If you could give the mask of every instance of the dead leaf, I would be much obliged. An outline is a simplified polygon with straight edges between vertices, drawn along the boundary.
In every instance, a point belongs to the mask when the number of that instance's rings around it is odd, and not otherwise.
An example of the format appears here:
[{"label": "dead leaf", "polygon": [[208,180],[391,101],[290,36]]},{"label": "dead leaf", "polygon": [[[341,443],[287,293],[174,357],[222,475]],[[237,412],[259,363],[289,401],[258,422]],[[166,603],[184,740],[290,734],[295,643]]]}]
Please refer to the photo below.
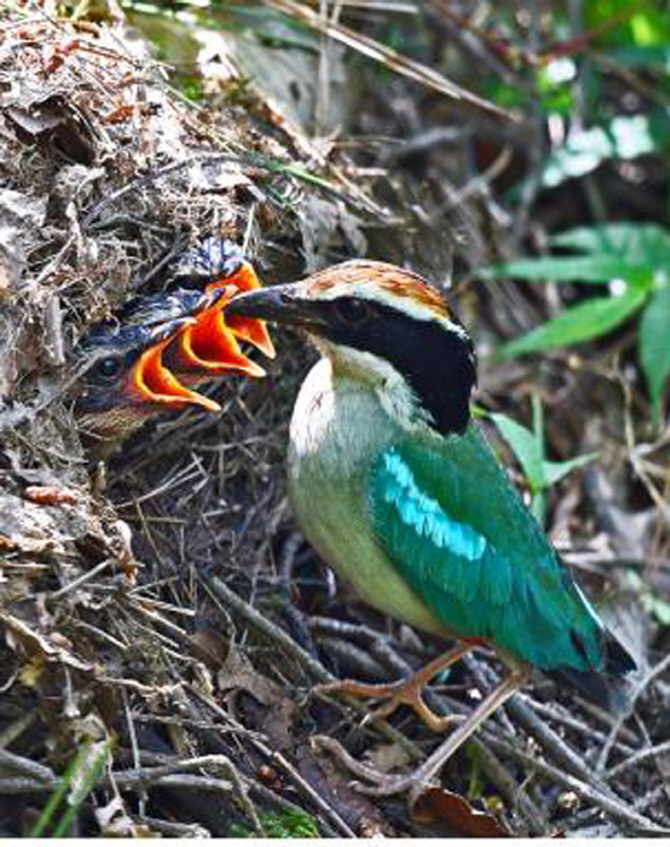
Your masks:
[{"label": "dead leaf", "polygon": [[62,487],[33,485],[27,487],[24,491],[24,497],[30,501],[39,505],[73,505],[77,503],[79,499],[79,495],[73,490]]},{"label": "dead leaf", "polygon": [[301,775],[334,810],[362,837],[387,836],[393,833],[373,799],[354,788],[349,775],[344,775],[338,768],[327,765],[316,756],[313,748],[309,742],[300,744],[293,749],[292,754]]},{"label": "dead leaf", "polygon": [[510,837],[510,834],[495,817],[490,814],[476,810],[461,796],[442,788],[430,788],[418,798],[412,809],[412,817],[414,822],[420,824],[444,823],[457,834],[467,837],[496,838]]},{"label": "dead leaf", "polygon": [[0,534],[0,551],[4,551],[7,552],[13,550],[18,546],[17,542],[8,537],[4,535]]},{"label": "dead leaf", "polygon": [[46,667],[46,664],[42,656],[36,655],[27,663],[22,667],[18,675],[19,682],[27,688],[31,689],[35,688]]},{"label": "dead leaf", "polygon": [[365,755],[366,763],[375,769],[383,773],[390,773],[394,771],[401,771],[410,763],[411,759],[406,749],[397,743],[391,743],[389,744],[380,744],[373,747],[368,750]]},{"label": "dead leaf", "polygon": [[68,119],[67,111],[55,99],[38,104],[32,104],[28,109],[17,106],[10,106],[7,110],[9,117],[25,132],[31,135],[37,135],[54,129]]},{"label": "dead leaf", "polygon": [[24,621],[4,611],[0,611],[0,622],[5,628],[5,638],[9,646],[13,649],[21,648],[34,661],[35,655],[46,661],[58,661],[75,670],[86,672],[93,670],[93,665],[81,661],[69,651],[62,647],[54,644],[53,641],[35,631]]},{"label": "dead leaf", "polygon": [[264,706],[277,705],[283,698],[283,689],[276,683],[256,670],[248,659],[235,645],[231,644],[226,660],[221,670],[217,675],[217,683],[220,690],[241,689],[249,693]]},{"label": "dead leaf", "polygon": [[95,809],[94,814],[102,835],[105,837],[137,837],[138,834],[134,823],[127,812],[122,798],[117,795],[108,803],[104,806]]},{"label": "dead leaf", "polygon": [[0,265],[2,269],[2,289],[5,297],[18,282],[26,267],[26,245],[35,234],[39,233],[46,217],[47,199],[45,195],[38,196],[10,189],[2,189],[0,193]]},{"label": "dead leaf", "polygon": [[219,632],[211,627],[206,628],[198,629],[189,639],[195,656],[207,665],[209,669],[215,671],[220,670],[229,651],[229,640]]}]

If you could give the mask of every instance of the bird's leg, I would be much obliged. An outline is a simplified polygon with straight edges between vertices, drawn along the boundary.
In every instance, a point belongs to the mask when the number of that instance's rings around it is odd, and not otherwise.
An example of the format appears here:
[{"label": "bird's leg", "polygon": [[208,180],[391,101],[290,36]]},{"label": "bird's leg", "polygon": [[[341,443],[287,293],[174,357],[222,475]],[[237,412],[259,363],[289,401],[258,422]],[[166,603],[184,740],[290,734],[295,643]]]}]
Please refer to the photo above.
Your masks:
[{"label": "bird's leg", "polygon": [[[356,767],[354,771],[369,781],[378,783],[374,786],[357,786],[364,793],[380,796],[386,796],[410,790],[409,802],[411,806],[424,791],[431,778],[442,768],[445,763],[496,709],[505,703],[528,680],[530,673],[529,668],[517,666],[479,705],[471,715],[449,735],[447,739],[429,756],[423,764],[410,773],[401,776],[378,773],[366,768],[364,772]],[[333,750],[346,764],[350,764],[348,753],[342,749],[341,751]]]},{"label": "bird's leg", "polygon": [[466,721],[461,724],[428,758],[412,775],[412,791],[410,797],[411,804],[422,794],[426,784],[435,774],[439,772],[445,763],[454,753],[479,727],[489,716],[501,706],[529,680],[530,672],[528,668],[519,668],[514,670],[493,689]]},{"label": "bird's leg", "polygon": [[422,697],[422,692],[425,687],[438,673],[452,665],[475,645],[463,642],[451,650],[433,660],[407,679],[387,684],[370,684],[349,680],[345,680],[317,686],[318,693],[346,693],[358,696],[376,698],[389,697],[388,701],[370,713],[369,720],[390,715],[401,704],[410,705],[428,727],[437,732],[443,731],[462,719],[460,715],[438,716],[427,706]]}]

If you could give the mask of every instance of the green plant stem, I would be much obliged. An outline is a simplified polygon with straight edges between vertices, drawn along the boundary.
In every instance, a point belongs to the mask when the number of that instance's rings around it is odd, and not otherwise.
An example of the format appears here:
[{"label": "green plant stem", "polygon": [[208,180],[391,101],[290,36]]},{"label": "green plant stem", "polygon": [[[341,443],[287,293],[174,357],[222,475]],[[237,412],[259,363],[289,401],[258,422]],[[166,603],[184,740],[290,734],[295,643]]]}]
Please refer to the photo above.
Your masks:
[{"label": "green plant stem", "polygon": [[86,754],[86,750],[81,748],[78,752],[60,783],[50,796],[31,833],[31,838],[39,838],[43,835],[44,831],[54,815],[57,808],[68,791],[72,778]]}]

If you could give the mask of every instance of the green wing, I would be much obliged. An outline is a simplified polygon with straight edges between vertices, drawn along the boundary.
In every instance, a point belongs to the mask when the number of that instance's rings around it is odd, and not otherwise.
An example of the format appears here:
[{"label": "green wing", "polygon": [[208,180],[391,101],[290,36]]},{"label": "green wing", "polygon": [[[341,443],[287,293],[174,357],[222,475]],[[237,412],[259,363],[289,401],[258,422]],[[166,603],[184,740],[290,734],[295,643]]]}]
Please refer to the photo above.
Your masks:
[{"label": "green wing", "polygon": [[370,489],[370,506],[375,536],[405,579],[450,630],[464,637],[483,637],[541,669],[568,668],[584,671],[603,668],[603,628],[596,614],[555,553],[495,457],[476,424],[471,424],[465,436],[451,435],[441,445],[407,440],[382,452],[373,465]]}]

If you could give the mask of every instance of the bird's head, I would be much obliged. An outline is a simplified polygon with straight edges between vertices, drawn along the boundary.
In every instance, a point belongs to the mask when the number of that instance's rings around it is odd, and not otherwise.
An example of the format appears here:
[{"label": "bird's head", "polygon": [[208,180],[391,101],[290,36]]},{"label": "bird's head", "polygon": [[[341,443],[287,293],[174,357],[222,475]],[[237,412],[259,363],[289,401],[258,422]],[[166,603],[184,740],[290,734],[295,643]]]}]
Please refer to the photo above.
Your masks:
[{"label": "bird's head", "polygon": [[373,384],[386,408],[404,425],[427,424],[441,433],[463,432],[470,418],[469,401],[476,379],[476,358],[471,340],[449,307],[442,293],[415,273],[381,262],[354,260],[334,266],[295,283],[254,291],[240,295],[226,307],[226,316],[265,319],[294,326],[306,331],[324,355],[331,359],[335,374],[341,374]]},{"label": "bird's head", "polygon": [[78,347],[77,371],[73,381],[76,394],[74,410],[78,425],[92,449],[124,438],[149,417],[170,409],[179,410],[193,404],[211,412],[220,410],[219,404],[192,389],[214,378],[231,375],[264,376],[265,370],[249,358],[240,343],[253,346],[271,358],[275,355],[273,344],[262,321],[240,317],[225,321],[223,314],[224,305],[239,292],[261,287],[254,268],[235,243],[219,238],[210,238],[178,255],[169,275],[170,292],[139,296],[127,304],[116,319],[98,323]]},{"label": "bird's head", "polygon": [[95,440],[121,439],[151,415],[169,408],[182,409],[191,403],[211,411],[218,411],[218,404],[190,389],[179,381],[163,362],[163,356],[173,340],[197,322],[192,315],[208,305],[211,297],[197,292],[178,291],[174,294],[149,297],[131,305],[119,320],[100,323],[87,337],[79,350],[80,367],[74,410],[80,429]]}]

